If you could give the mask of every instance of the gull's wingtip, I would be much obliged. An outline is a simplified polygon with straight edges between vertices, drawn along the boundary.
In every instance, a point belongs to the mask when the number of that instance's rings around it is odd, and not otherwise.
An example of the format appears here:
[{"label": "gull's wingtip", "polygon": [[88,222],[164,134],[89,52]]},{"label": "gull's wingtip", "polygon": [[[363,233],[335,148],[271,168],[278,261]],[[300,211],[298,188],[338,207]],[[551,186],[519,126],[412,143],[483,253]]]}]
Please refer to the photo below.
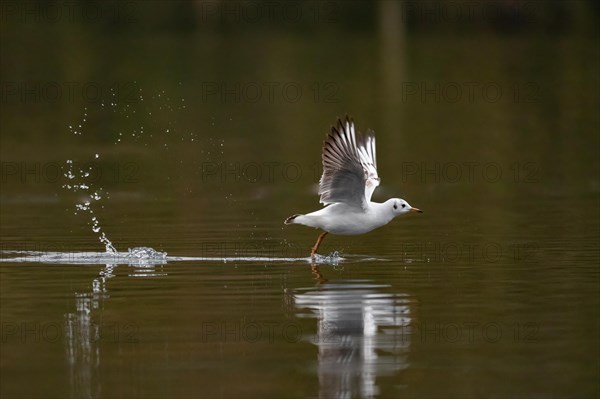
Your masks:
[{"label": "gull's wingtip", "polygon": [[337,119],[336,123],[330,127],[330,132],[334,134],[345,131],[346,127],[346,124],[353,125],[354,125],[354,121],[352,117],[347,113],[342,117],[338,116]]},{"label": "gull's wingtip", "polygon": [[346,113],[344,118],[338,118],[339,123],[343,126],[344,125],[346,124],[353,125],[354,123],[353,117]]}]

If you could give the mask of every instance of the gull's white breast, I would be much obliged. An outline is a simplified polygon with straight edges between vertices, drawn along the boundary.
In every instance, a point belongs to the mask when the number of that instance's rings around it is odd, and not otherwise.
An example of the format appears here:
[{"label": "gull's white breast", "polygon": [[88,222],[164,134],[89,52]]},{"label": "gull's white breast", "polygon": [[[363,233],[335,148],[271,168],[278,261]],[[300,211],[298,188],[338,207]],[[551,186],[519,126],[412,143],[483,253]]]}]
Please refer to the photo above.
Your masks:
[{"label": "gull's white breast", "polygon": [[330,233],[342,235],[356,235],[365,233],[389,223],[393,217],[392,213],[387,213],[381,204],[371,202],[366,210],[341,203],[332,204],[320,210],[304,215],[298,216],[293,222],[312,227],[319,228]]}]

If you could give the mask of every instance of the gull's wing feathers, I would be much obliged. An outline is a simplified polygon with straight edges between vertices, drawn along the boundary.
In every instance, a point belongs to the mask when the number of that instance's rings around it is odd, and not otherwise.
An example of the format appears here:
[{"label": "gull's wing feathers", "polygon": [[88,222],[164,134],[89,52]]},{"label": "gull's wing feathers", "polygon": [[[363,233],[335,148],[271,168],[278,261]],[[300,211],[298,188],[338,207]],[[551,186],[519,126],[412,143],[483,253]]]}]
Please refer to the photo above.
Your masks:
[{"label": "gull's wing feathers", "polygon": [[354,123],[350,117],[346,116],[344,120],[338,119],[337,126],[332,127],[331,131],[324,143],[322,155],[323,169],[319,190],[320,202],[325,205],[340,202],[359,207],[365,208],[367,203],[371,200],[372,193],[379,184],[380,180],[376,171],[375,146],[375,139],[373,131],[369,130],[364,138],[359,132],[355,132]]},{"label": "gull's wing feathers", "polygon": [[364,142],[364,146],[358,148],[361,155],[361,159],[366,178],[365,185],[365,196],[367,201],[370,201],[373,193],[376,188],[380,183],[380,178],[378,177],[376,159],[375,141],[374,130],[368,129],[365,135]]}]

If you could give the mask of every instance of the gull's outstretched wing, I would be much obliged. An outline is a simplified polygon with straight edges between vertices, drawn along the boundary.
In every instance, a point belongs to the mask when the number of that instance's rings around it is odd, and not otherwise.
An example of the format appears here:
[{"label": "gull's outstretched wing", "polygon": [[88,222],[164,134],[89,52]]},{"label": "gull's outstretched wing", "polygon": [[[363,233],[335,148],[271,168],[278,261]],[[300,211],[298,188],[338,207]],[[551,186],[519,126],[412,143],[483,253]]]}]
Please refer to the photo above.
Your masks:
[{"label": "gull's outstretched wing", "polygon": [[350,117],[346,116],[344,120],[338,119],[337,126],[332,127],[331,131],[324,143],[322,155],[323,171],[319,186],[320,201],[324,205],[341,202],[346,204],[364,208],[371,199],[372,193],[379,184],[380,180],[377,173],[376,166],[375,139],[373,131],[369,130],[364,138],[359,132],[355,132],[354,123]]}]

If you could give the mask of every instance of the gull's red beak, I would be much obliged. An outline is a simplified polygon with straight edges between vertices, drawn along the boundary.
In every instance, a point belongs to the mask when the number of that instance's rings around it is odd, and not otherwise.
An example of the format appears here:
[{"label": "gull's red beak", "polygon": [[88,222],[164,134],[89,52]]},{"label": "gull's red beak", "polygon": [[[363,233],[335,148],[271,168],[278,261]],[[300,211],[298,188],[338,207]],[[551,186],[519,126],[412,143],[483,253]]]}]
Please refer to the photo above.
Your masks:
[{"label": "gull's red beak", "polygon": [[414,212],[423,213],[423,211],[417,208],[412,207],[410,210],[412,212]]}]

